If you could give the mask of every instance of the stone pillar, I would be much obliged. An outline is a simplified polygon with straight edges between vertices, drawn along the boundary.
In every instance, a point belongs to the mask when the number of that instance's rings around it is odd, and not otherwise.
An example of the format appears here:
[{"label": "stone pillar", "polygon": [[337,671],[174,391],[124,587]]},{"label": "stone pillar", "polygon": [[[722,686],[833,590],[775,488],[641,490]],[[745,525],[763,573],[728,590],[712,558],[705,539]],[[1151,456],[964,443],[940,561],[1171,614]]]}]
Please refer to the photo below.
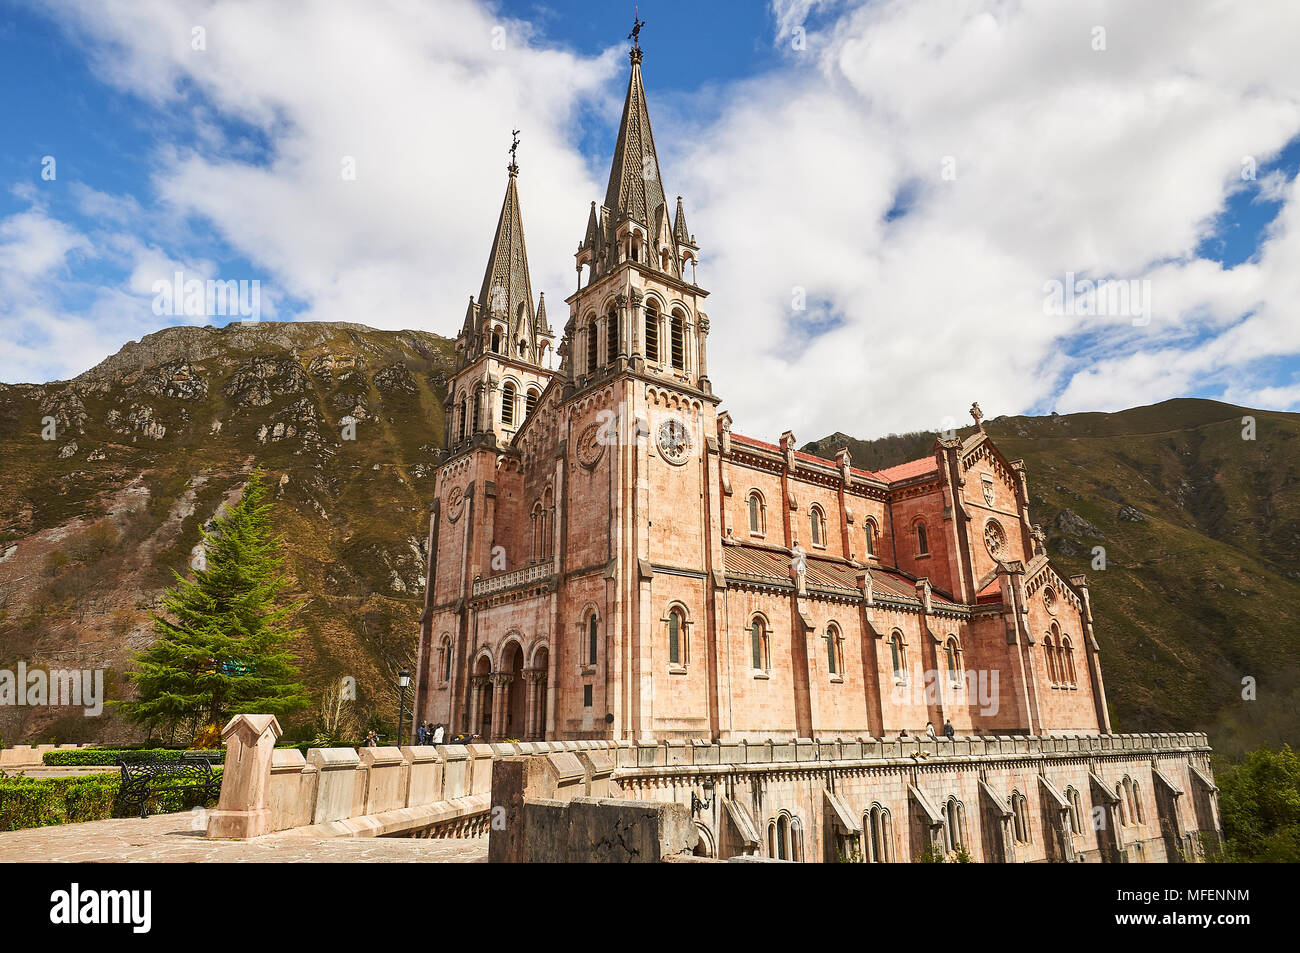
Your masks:
[{"label": "stone pillar", "polygon": [[485,680],[483,676],[474,676],[471,680],[471,699],[469,723],[466,734],[473,737],[482,720],[482,699]]},{"label": "stone pillar", "polygon": [[493,707],[490,738],[487,740],[498,740],[505,736],[506,719],[509,703],[509,687],[512,681],[512,676],[506,673],[497,673],[492,676],[494,684],[493,697]]},{"label": "stone pillar", "polygon": [[222,737],[227,749],[218,808],[209,817],[207,838],[246,839],[269,833],[271,825],[271,813],[267,805],[267,799],[275,742],[283,732],[275,716],[240,714],[232,718],[222,731]]}]

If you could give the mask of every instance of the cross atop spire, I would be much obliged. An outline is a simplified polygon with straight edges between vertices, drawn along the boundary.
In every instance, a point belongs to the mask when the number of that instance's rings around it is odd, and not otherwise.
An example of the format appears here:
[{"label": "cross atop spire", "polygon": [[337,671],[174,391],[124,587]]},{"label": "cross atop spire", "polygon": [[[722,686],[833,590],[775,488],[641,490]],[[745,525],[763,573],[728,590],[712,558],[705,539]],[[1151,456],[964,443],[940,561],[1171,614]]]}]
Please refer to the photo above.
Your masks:
[{"label": "cross atop spire", "polygon": [[632,46],[630,52],[631,61],[635,64],[640,64],[642,53],[639,43],[639,33],[641,29],[645,24],[644,20],[639,19],[639,8],[634,7],[634,26],[631,33],[629,33],[628,39],[632,41]]},{"label": "cross atop spire", "polygon": [[640,64],[640,47],[633,49],[632,67],[604,204],[612,213],[614,226],[626,216],[651,229],[657,212],[666,202],[651,126]]}]

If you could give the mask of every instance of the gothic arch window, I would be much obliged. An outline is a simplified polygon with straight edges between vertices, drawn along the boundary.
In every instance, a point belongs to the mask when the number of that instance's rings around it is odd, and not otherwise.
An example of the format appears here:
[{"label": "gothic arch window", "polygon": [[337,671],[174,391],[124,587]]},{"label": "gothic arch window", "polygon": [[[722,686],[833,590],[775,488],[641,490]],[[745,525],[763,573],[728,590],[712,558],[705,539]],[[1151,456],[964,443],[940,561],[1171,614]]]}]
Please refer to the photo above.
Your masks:
[{"label": "gothic arch window", "polygon": [[961,645],[955,635],[949,635],[944,645],[945,658],[950,685],[955,688],[960,687],[963,683],[964,676]]},{"label": "gothic arch window", "polygon": [[445,684],[450,680],[451,668],[451,641],[449,635],[444,635],[440,641],[438,661],[438,669],[441,683]]},{"label": "gothic arch window", "polygon": [[513,425],[515,421],[516,391],[515,383],[508,381],[502,387],[501,422],[508,426]]},{"label": "gothic arch window", "polygon": [[829,674],[834,678],[840,678],[843,674],[843,639],[840,628],[833,622],[828,624],[825,637],[827,645],[827,661]]},{"label": "gothic arch window", "polygon": [[587,664],[594,667],[597,663],[599,636],[599,626],[597,613],[593,609],[587,621]]},{"label": "gothic arch window", "polygon": [[770,644],[769,631],[766,621],[762,615],[755,614],[750,623],[751,651],[752,668],[756,672],[768,672],[770,668]]},{"label": "gothic arch window", "polygon": [[660,316],[656,304],[651,301],[646,304],[644,334],[647,360],[656,363],[660,362],[659,347],[659,328]]},{"label": "gothic arch window", "polygon": [[1050,683],[1053,685],[1059,684],[1055,647],[1052,635],[1048,634],[1043,639],[1042,645],[1044,654]]},{"label": "gothic arch window", "polygon": [[540,396],[539,391],[535,388],[530,388],[526,391],[524,406],[524,419],[528,421],[535,413]]},{"label": "gothic arch window", "polygon": [[930,554],[928,542],[928,536],[926,524],[923,520],[918,520],[915,525],[916,551],[917,556],[926,556]]},{"label": "gothic arch window", "polygon": [[686,352],[685,319],[681,311],[674,311],[671,320],[671,365],[674,370],[682,371],[686,370]]},{"label": "gothic arch window", "polygon": [[811,542],[814,547],[826,548],[826,522],[824,512],[818,504],[812,504],[809,513]]},{"label": "gothic arch window", "polygon": [[864,861],[870,863],[887,863],[893,861],[892,840],[892,818],[890,812],[877,803],[873,803],[869,810],[863,816],[864,838]]},{"label": "gothic arch window", "polygon": [[906,671],[907,665],[905,644],[901,632],[895,630],[890,637],[890,652],[894,679],[896,683],[903,683],[906,679]]},{"label": "gothic arch window", "polygon": [[678,603],[670,607],[665,623],[667,628],[668,661],[670,666],[684,671],[689,662],[689,622],[685,608]]},{"label": "gothic arch window", "polygon": [[1133,815],[1136,823],[1144,823],[1140,786],[1138,782],[1134,781],[1131,784],[1131,796],[1133,808]]},{"label": "gothic arch window", "polygon": [[1072,834],[1077,835],[1082,834],[1082,822],[1079,796],[1078,791],[1071,785],[1063,792],[1069,807],[1069,820]]},{"label": "gothic arch window", "polygon": [[964,804],[954,796],[950,796],[945,804],[944,813],[944,829],[947,851],[957,851],[966,847],[966,825]]},{"label": "gothic arch window", "polygon": [[493,327],[491,335],[491,342],[490,346],[493,353],[501,354],[501,334],[499,328]]},{"label": "gothic arch window", "polygon": [[459,412],[458,441],[463,441],[466,436],[468,423],[469,409],[469,399],[467,396],[461,399]]},{"label": "gothic arch window", "polygon": [[597,334],[598,326],[594,316],[588,316],[586,327],[586,359],[587,373],[593,373],[597,366],[598,338]]},{"label": "gothic arch window", "polygon": [[612,310],[607,314],[606,325],[606,363],[610,365],[614,364],[620,352],[619,318],[617,310]]},{"label": "gothic arch window", "polygon": [[768,824],[769,856],[778,859],[792,861],[802,861],[802,827],[800,821],[788,812],[783,810]]},{"label": "gothic arch window", "polygon": [[1024,795],[1017,791],[1013,791],[1011,798],[1011,803],[1013,819],[1013,835],[1016,842],[1023,843],[1030,843],[1030,833],[1028,815],[1027,801]]},{"label": "gothic arch window", "polygon": [[480,422],[480,410],[482,403],[482,392],[483,388],[481,384],[475,389],[472,411],[472,431],[477,434],[481,429]]},{"label": "gothic arch window", "polygon": [[866,542],[866,552],[869,557],[876,557],[876,545],[878,529],[874,519],[868,518],[864,522]]},{"label": "gothic arch window", "polygon": [[1076,675],[1075,671],[1072,645],[1069,638],[1063,636],[1060,643],[1062,660],[1064,664],[1064,678],[1067,685],[1076,686]]},{"label": "gothic arch window", "polygon": [[749,529],[750,536],[765,536],[765,504],[761,493],[757,490],[752,490],[748,496],[747,505]]},{"label": "gothic arch window", "polygon": [[545,514],[540,502],[532,508],[531,517],[533,532],[533,561],[538,562],[543,558],[544,552],[543,542],[545,527]]}]

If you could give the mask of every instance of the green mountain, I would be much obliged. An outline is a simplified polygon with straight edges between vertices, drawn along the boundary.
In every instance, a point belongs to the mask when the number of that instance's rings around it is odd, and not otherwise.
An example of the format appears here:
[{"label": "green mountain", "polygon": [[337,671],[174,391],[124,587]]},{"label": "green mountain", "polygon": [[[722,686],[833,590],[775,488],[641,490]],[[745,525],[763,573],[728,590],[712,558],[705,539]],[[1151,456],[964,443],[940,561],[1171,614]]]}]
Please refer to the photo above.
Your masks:
[{"label": "green mountain", "polygon": [[[73,381],[0,388],[0,667],[106,668],[111,699],[126,690],[121,676],[134,652],[152,642],[150,617],[174,571],[186,571],[203,524],[239,492],[251,467],[261,465],[273,490],[295,600],[306,602],[295,621],[306,630],[295,646],[306,684],[316,691],[346,675],[357,679],[359,709],[396,720],[395,672],[411,662],[423,593],[427,517],[441,442],[445,385],[454,363],[453,342],[422,331],[387,332],[345,323],[268,323],[248,326],[168,328],[132,343]],[[115,713],[87,721],[79,711],[0,707],[0,736],[5,740],[128,740],[137,733]],[[304,732],[313,712],[300,717]]]},{"label": "green mountain", "polygon": [[[452,342],[424,331],[386,332],[353,324],[269,323],[163,330],[131,344],[72,382],[0,386],[0,665],[106,669],[110,697],[122,697],[127,661],[153,639],[149,620],[174,572],[187,570],[202,525],[239,492],[249,468],[260,464],[272,484],[303,635],[295,646],[306,683],[315,693],[344,676],[356,678],[360,711],[394,720],[396,671],[411,660],[423,595],[426,522],[441,443],[444,390],[454,362]],[[1180,400],[1112,414],[1001,418],[985,423],[1004,451],[1029,465],[1032,517],[1050,533],[1049,549],[1068,572],[1085,572],[1092,584],[1109,698],[1117,730],[1208,729],[1217,748],[1229,752],[1300,737],[1300,493],[1300,415],[1242,409],[1209,401]],[[6,741],[134,740],[137,731],[112,713],[88,721],[77,710],[0,707],[0,736]],[[865,443],[838,433],[805,448],[824,455],[849,445],[855,465],[880,468],[930,453],[934,434],[896,435]],[[1257,701],[1242,699],[1244,677],[1256,679]],[[1106,570],[1092,569],[1094,546],[1106,548]],[[1243,416],[1255,419],[1255,440],[1242,440]],[[311,711],[288,727],[307,732]]]},{"label": "green mountain", "polygon": [[[1248,409],[1207,400],[1179,399],[1121,412],[999,418],[984,425],[1010,459],[1023,458],[1028,468],[1031,518],[1049,534],[1048,550],[1068,573],[1085,573],[1089,578],[1113,726],[1122,731],[1207,730],[1215,747],[1231,756],[1264,743],[1297,742],[1300,732],[1300,415]],[[903,434],[865,442],[838,433],[803,448],[826,456],[847,445],[855,465],[878,469],[931,453],[935,434]],[[1104,547],[1105,569],[1094,568],[1094,547]]]}]

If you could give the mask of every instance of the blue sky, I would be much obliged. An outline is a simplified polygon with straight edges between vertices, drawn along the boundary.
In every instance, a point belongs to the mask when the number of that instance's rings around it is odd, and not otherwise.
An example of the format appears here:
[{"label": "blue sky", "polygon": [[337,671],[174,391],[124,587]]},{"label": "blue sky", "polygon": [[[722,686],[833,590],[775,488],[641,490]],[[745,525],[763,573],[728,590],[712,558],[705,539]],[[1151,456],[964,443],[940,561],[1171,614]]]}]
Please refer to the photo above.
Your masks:
[{"label": "blue sky", "polygon": [[[669,195],[681,194],[703,249],[699,282],[712,292],[711,377],[749,432],[769,437],[799,421],[800,437],[935,428],[978,398],[989,414],[1113,409],[1180,396],[1206,396],[1254,406],[1300,409],[1295,256],[1300,246],[1300,76],[1280,37],[1297,35],[1291,6],[1261,4],[1249,22],[1208,4],[1078,3],[1059,15],[1005,4],[780,0],[776,2],[643,2],[646,83]],[[572,287],[572,253],[592,199],[601,199],[626,78],[632,4],[440,1],[415,11],[401,4],[322,4],[308,17],[284,5],[211,0],[6,3],[0,8],[0,309],[12,346],[0,359],[0,382],[69,378],[138,336],[172,323],[225,323],[226,317],[154,314],[152,284],[172,275],[261,281],[263,319],[347,320],[455,334],[468,295],[477,291],[502,190],[510,127],[523,127],[520,182],[535,290],[547,290],[553,322]],[[1128,314],[1062,318],[1046,310],[1043,284],[1072,275],[1148,283],[1152,310],[1145,324]],[[349,185],[335,171],[351,155],[362,173]],[[41,177],[45,156],[56,162],[54,180]]]}]

